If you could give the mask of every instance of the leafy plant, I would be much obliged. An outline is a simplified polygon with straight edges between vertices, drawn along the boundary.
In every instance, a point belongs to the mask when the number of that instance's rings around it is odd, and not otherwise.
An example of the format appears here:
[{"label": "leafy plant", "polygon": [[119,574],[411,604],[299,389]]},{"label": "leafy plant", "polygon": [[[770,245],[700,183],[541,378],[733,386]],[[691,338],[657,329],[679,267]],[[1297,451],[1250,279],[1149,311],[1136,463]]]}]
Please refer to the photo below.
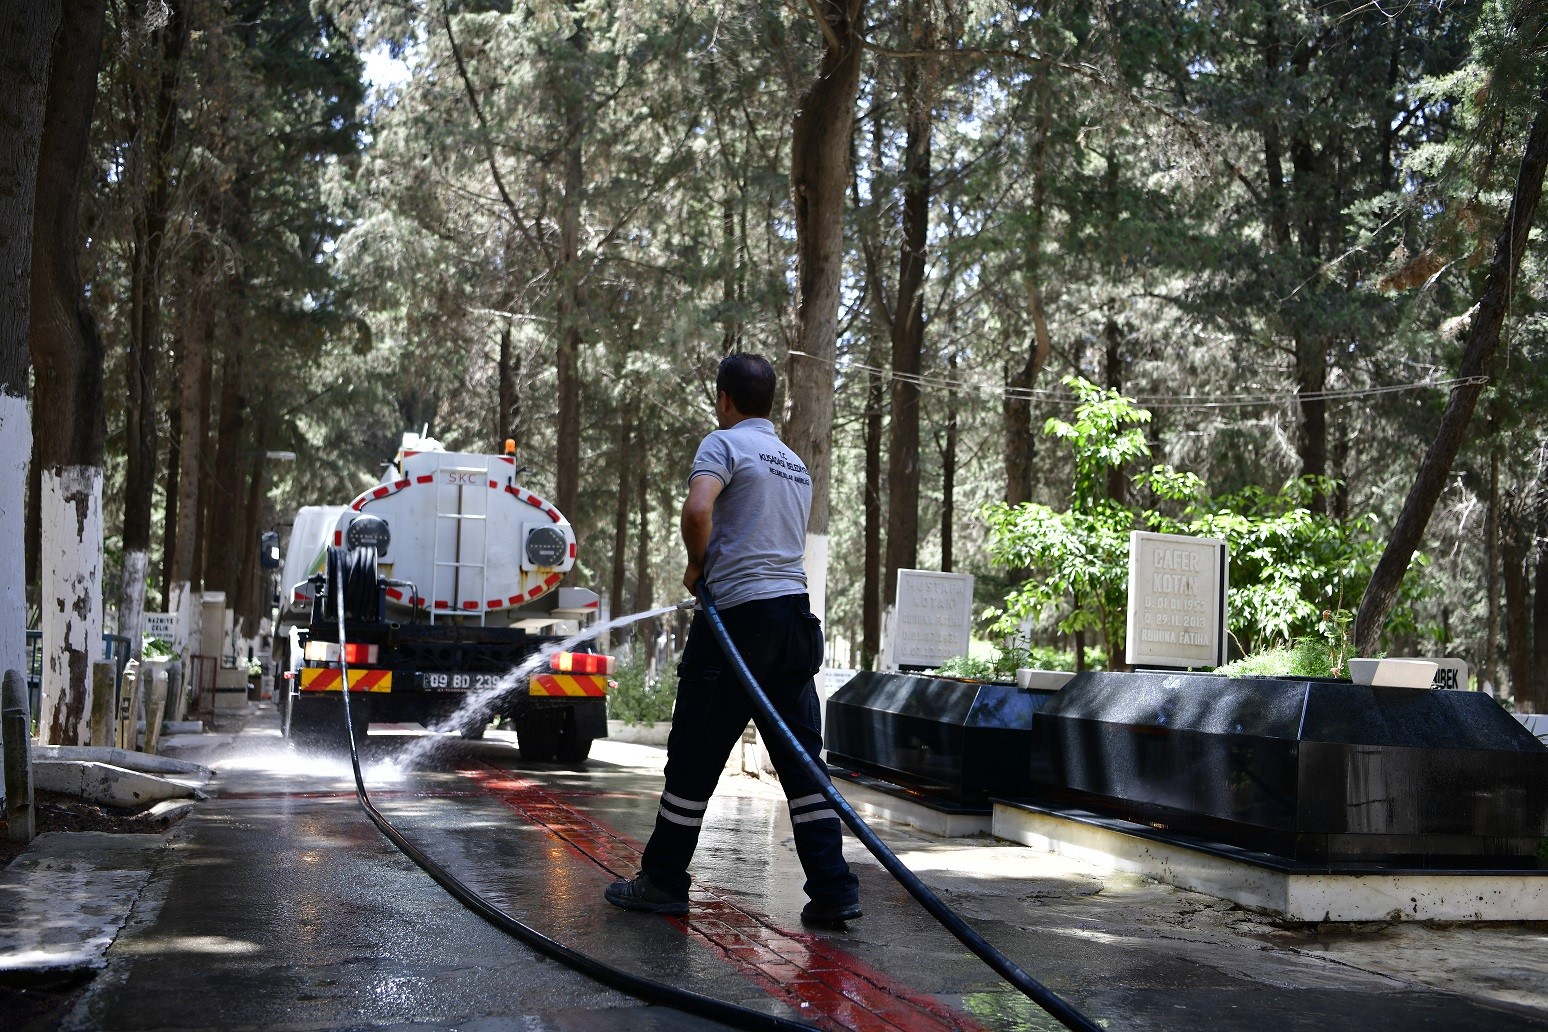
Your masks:
[{"label": "leafy plant", "polygon": [[648,676],[643,650],[636,650],[629,660],[615,669],[614,685],[610,686],[607,698],[608,717],[633,725],[643,724],[648,727],[671,719],[675,702],[677,687],[675,669],[669,667],[652,677]]},{"label": "leafy plant", "polygon": [[1125,628],[1129,533],[1138,525],[1138,513],[1105,496],[1106,474],[1150,453],[1142,428],[1151,416],[1115,390],[1101,388],[1079,377],[1066,377],[1063,382],[1081,399],[1072,421],[1048,419],[1043,432],[1069,445],[1074,454],[1076,476],[1069,509],[1061,511],[1034,502],[1011,507],[1002,503],[987,506],[983,513],[989,527],[991,560],[1002,567],[1030,569],[1035,575],[1007,598],[1004,609],[995,613],[995,630],[1008,636],[1015,633],[1026,618],[1039,616],[1049,605],[1064,609],[1057,626],[1062,633],[1097,630],[1109,655],[1121,654]]},{"label": "leafy plant", "polygon": [[1324,677],[1339,676],[1343,673],[1343,651],[1334,647],[1328,638],[1301,638],[1291,646],[1275,647],[1230,663],[1220,668],[1217,672],[1234,676]]},{"label": "leafy plant", "polygon": [[142,657],[149,659],[167,659],[176,658],[177,654],[171,644],[155,637],[147,637],[143,640],[142,649]]},{"label": "leafy plant", "polygon": [[[1116,392],[1073,377],[1064,380],[1081,400],[1072,422],[1049,419],[1044,432],[1071,446],[1077,474],[1068,510],[1038,504],[992,505],[983,510],[991,535],[991,557],[998,566],[1031,570],[1032,578],[1008,596],[1003,609],[991,612],[994,631],[1008,635],[1052,606],[1060,612],[1059,631],[1097,630],[1110,655],[1121,655],[1126,628],[1129,533],[1141,525],[1160,532],[1224,539],[1229,549],[1228,629],[1244,654],[1293,649],[1300,639],[1327,640],[1331,669],[1341,668],[1347,650],[1348,624],[1382,549],[1370,516],[1341,520],[1320,512],[1315,500],[1330,495],[1337,485],[1328,478],[1298,477],[1274,493],[1255,486],[1220,497],[1211,497],[1202,478],[1159,464],[1133,478],[1136,486],[1169,505],[1173,512],[1122,505],[1106,496],[1106,475],[1150,453],[1142,429],[1150,414]],[[1419,556],[1387,627],[1394,633],[1413,626],[1412,604],[1420,595],[1416,573],[1425,563]]]},{"label": "leafy plant", "polygon": [[[942,676],[984,681],[1013,681],[1018,668],[1071,671],[1075,670],[1075,657],[1073,653],[1048,646],[1034,645],[1021,636],[1012,636],[1003,640],[992,657],[987,659],[964,656],[954,657],[937,667],[935,672]],[[1097,666],[1105,665],[1105,656],[1099,651],[1087,649],[1087,658]]]},{"label": "leafy plant", "polygon": [[966,656],[958,656],[948,660],[935,669],[935,673],[941,676],[966,680],[983,681],[992,681],[1004,679],[998,670],[998,665],[994,660],[977,658]]},{"label": "leafy plant", "polygon": [[[1307,637],[1338,638],[1337,650],[1346,651],[1352,616],[1383,548],[1369,515],[1340,520],[1316,510],[1314,500],[1331,495],[1338,485],[1328,478],[1297,477],[1275,493],[1256,487],[1211,499],[1200,480],[1187,483],[1170,468],[1159,466],[1139,479],[1165,498],[1186,503],[1181,516],[1173,517],[1152,510],[1142,514],[1149,527],[1162,532],[1223,539],[1229,548],[1230,578],[1228,628],[1244,655],[1285,647]],[[1399,632],[1413,625],[1412,605],[1420,595],[1417,574],[1428,562],[1418,556],[1389,624],[1389,632]],[[1343,664],[1341,651],[1335,666]]]}]

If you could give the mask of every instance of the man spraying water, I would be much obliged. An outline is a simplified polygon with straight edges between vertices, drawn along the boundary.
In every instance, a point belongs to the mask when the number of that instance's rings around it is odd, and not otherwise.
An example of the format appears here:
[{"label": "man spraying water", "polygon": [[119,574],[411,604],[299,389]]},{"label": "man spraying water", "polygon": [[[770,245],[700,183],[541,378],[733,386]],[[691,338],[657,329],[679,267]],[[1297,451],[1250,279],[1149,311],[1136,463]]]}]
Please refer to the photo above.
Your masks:
[{"label": "man spraying water", "polygon": [[[745,353],[725,357],[717,371],[715,408],[719,429],[704,437],[694,459],[680,523],[688,560],[683,583],[695,594],[701,577],[708,586],[735,647],[808,754],[818,758],[822,746],[819,703],[813,678],[824,658],[821,625],[809,608],[803,557],[812,485],[803,460],[779,439],[769,418],[776,386],[775,372],[765,359]],[[689,868],[710,798],[731,751],[754,712],[702,611],[695,615],[681,661],[665,777],[655,828],[644,852],[638,877],[610,884],[604,898],[623,909],[678,915],[688,913]],[[775,756],[775,764],[788,801],[796,848],[806,877],[803,922],[831,927],[861,917],[857,882],[842,855],[840,820],[805,767]]]}]

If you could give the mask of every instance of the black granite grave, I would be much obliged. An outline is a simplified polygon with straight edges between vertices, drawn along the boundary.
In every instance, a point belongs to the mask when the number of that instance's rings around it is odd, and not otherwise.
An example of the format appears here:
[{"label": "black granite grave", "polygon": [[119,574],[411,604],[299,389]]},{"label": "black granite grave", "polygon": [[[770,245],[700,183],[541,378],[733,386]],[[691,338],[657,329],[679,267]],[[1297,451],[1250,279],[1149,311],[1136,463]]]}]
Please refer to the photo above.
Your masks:
[{"label": "black granite grave", "polygon": [[1056,693],[1044,690],[1019,690],[1015,685],[969,682],[940,677],[860,672],[827,701],[825,741],[829,761],[856,772],[870,774],[914,790],[964,803],[986,803],[990,795],[1019,796],[1032,791],[1028,763],[1034,712]]},{"label": "black granite grave", "polygon": [[1535,867],[1540,842],[1548,833],[1548,750],[1492,699],[1480,693],[1362,686],[1324,679],[1240,678],[1162,673],[1080,674],[1037,710],[1027,758],[1033,798],[1271,854],[1302,864],[1372,864],[1417,867]]}]

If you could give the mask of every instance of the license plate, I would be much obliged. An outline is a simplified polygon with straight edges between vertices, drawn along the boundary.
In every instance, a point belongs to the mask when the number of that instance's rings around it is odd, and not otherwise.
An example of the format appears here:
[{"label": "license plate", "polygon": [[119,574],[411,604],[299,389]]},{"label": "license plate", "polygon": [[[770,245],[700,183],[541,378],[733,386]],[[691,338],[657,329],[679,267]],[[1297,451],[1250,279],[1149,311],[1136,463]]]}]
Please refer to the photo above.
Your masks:
[{"label": "license plate", "polygon": [[475,691],[494,687],[500,680],[499,675],[488,673],[439,673],[428,672],[420,674],[420,685],[423,691]]}]

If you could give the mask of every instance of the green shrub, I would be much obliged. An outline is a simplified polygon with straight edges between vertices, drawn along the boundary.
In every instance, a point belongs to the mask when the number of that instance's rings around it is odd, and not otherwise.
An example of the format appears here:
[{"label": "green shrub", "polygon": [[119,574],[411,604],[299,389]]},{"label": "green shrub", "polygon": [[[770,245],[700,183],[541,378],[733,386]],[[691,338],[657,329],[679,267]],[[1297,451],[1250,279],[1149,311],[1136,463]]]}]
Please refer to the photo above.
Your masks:
[{"label": "green shrub", "polygon": [[[1022,638],[1009,638],[999,644],[993,657],[988,660],[966,656],[953,657],[935,669],[937,675],[968,680],[1014,682],[1016,669],[1023,667],[1046,670],[1075,671],[1075,653],[1049,646],[1029,644]],[[1103,650],[1087,648],[1086,653],[1087,667],[1104,668],[1107,662]]]},{"label": "green shrub", "polygon": [[985,659],[978,659],[967,656],[958,656],[947,660],[934,670],[934,673],[941,676],[966,680],[989,681],[1005,679],[999,674],[996,661]]},{"label": "green shrub", "polygon": [[1256,653],[1218,668],[1217,673],[1233,676],[1321,677],[1339,676],[1343,673],[1341,655],[1336,655],[1334,646],[1326,639],[1304,638],[1297,640],[1292,647],[1271,649]]},{"label": "green shrub", "polygon": [[149,659],[176,658],[177,654],[170,644],[156,637],[147,637],[143,640],[142,651],[142,657]]},{"label": "green shrub", "polygon": [[677,689],[675,668],[668,667],[653,678],[647,678],[645,659],[642,650],[636,650],[630,660],[616,667],[614,675],[615,686],[610,688],[607,698],[608,717],[633,725],[641,724],[648,726],[671,720]]}]

